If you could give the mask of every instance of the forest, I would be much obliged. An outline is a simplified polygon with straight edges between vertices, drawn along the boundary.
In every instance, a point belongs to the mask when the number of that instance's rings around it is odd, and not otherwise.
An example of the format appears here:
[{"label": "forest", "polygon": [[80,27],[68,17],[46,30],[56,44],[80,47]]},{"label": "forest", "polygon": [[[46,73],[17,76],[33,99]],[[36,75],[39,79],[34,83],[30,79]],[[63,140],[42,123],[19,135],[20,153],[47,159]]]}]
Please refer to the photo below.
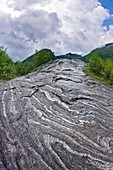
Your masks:
[{"label": "forest", "polygon": [[[11,79],[17,77],[25,75],[29,73],[37,70],[37,67],[50,61],[56,59],[56,57],[52,51],[47,49],[43,49],[35,53],[32,58],[28,58],[23,62],[19,61],[13,62],[11,58],[8,56],[7,51],[8,50],[3,47],[0,47],[0,81],[6,81]],[[89,75],[97,79],[103,83],[105,84],[112,85],[113,85],[113,63],[112,58],[110,58],[102,59],[96,52],[92,52],[91,51],[90,56],[87,62],[88,62],[86,67],[84,68],[84,72]],[[82,58],[81,59],[82,61]]]},{"label": "forest", "polygon": [[113,63],[112,58],[110,58],[102,59],[97,53],[93,52],[90,55],[90,57],[87,65],[84,69],[84,72],[89,75],[97,79],[103,83],[105,84],[112,85],[113,85]]},{"label": "forest", "polygon": [[17,77],[24,75],[25,75],[36,70],[38,66],[42,66],[41,65],[55,59],[56,58],[54,54],[51,50],[47,50],[43,49],[38,52],[36,52],[32,60],[33,61],[29,61],[23,62],[19,61],[13,62],[11,58],[9,57],[7,53],[7,49],[3,47],[0,47],[0,81],[4,81]]}]

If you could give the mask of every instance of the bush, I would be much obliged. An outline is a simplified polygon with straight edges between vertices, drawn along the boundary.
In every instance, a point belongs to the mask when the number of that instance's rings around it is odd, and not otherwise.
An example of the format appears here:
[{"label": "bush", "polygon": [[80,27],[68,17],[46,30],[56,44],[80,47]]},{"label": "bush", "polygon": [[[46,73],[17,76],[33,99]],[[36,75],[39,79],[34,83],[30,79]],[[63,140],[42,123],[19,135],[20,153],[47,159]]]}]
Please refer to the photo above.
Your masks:
[{"label": "bush", "polygon": [[23,62],[18,61],[14,63],[7,54],[6,51],[7,50],[3,48],[5,47],[0,47],[0,80],[6,80],[19,76],[25,75],[35,70],[36,70],[37,67],[45,63],[54,59],[55,59],[54,53],[50,50],[46,49],[40,51],[35,54],[33,60],[29,61]]},{"label": "bush", "polygon": [[103,82],[107,84],[113,85],[113,63],[111,59],[106,59],[105,61],[100,58],[97,54],[93,53],[92,53],[90,58],[89,61],[88,65],[85,69],[84,72],[85,70],[86,74],[92,75],[94,77]]},{"label": "bush", "polygon": [[99,54],[92,53],[88,64],[90,71],[96,74],[97,75],[102,75],[103,73],[104,67],[104,63],[102,59],[97,55]]},{"label": "bush", "polygon": [[37,53],[36,54],[34,57],[34,63],[36,67],[41,65],[47,62],[55,59],[54,53],[50,50],[46,49],[42,49],[44,50],[41,50]]},{"label": "bush", "polygon": [[5,80],[10,79],[16,76],[16,72],[15,68],[14,63],[9,57],[6,52],[6,51],[7,50],[2,47],[0,47],[0,79]]},{"label": "bush", "polygon": [[106,80],[110,80],[110,78],[111,72],[113,68],[113,63],[111,59],[107,59],[105,62],[104,67],[104,75],[103,75]]}]

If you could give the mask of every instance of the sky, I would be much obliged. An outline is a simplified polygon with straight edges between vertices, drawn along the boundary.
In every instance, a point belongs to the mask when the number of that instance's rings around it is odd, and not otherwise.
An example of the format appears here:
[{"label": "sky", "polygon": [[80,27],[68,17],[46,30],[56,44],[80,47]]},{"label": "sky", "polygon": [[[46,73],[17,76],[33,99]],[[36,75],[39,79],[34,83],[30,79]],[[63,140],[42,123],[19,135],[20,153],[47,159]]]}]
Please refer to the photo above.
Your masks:
[{"label": "sky", "polygon": [[48,48],[52,50],[56,55],[63,54],[70,52],[79,54],[84,55],[88,53],[95,48],[103,46],[107,43],[113,42],[113,0],[61,0],[22,0],[24,1],[16,0],[0,0],[0,46],[6,47],[9,55],[14,61],[21,60],[21,61],[35,52],[35,50],[39,50],[44,48]]}]

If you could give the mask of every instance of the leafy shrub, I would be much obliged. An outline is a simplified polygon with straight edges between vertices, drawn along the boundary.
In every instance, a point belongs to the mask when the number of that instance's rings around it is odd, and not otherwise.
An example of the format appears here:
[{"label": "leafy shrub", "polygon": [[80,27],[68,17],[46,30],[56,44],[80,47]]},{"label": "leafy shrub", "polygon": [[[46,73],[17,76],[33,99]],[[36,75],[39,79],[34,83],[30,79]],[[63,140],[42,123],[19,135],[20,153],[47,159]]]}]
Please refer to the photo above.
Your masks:
[{"label": "leafy shrub", "polygon": [[18,61],[14,63],[10,58],[6,52],[6,48],[5,50],[4,47],[0,47],[0,80],[6,80],[19,76],[25,75],[35,70],[36,70],[37,67],[40,66],[45,63],[54,59],[55,59],[54,53],[50,50],[46,49],[41,50],[34,55],[33,60],[29,61],[22,62]]},{"label": "leafy shrub", "polygon": [[5,80],[10,79],[16,76],[16,72],[15,68],[14,63],[9,57],[6,52],[6,51],[7,50],[2,47],[0,47],[0,79]]},{"label": "leafy shrub", "polygon": [[94,53],[92,53],[90,57],[88,65],[85,69],[85,72],[88,74],[93,76],[107,84],[113,85],[113,63],[112,59],[101,60],[103,59],[99,57],[98,54]]}]

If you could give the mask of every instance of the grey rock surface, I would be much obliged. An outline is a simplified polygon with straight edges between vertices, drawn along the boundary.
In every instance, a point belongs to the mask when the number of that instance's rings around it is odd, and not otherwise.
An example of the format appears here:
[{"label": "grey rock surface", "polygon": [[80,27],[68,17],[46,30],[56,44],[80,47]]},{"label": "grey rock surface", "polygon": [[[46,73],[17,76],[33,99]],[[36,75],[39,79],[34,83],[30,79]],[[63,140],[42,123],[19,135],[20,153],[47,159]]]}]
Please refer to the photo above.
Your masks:
[{"label": "grey rock surface", "polygon": [[14,79],[5,83],[0,83],[0,170],[113,170],[113,89],[101,84],[92,78],[83,73],[84,62],[77,60],[67,60],[58,60],[43,67],[38,71],[19,78]]}]

